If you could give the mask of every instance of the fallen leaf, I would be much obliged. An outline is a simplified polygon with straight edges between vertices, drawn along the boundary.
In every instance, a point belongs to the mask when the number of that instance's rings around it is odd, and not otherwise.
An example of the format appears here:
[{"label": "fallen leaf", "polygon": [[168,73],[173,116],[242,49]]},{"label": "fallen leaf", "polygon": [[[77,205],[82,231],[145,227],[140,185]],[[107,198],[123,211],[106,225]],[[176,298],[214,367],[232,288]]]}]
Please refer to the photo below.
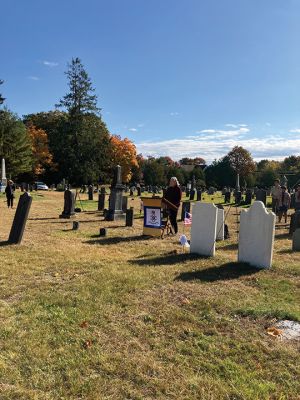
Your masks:
[{"label": "fallen leaf", "polygon": [[80,325],[81,328],[87,328],[88,326],[88,322],[87,321],[83,321]]}]

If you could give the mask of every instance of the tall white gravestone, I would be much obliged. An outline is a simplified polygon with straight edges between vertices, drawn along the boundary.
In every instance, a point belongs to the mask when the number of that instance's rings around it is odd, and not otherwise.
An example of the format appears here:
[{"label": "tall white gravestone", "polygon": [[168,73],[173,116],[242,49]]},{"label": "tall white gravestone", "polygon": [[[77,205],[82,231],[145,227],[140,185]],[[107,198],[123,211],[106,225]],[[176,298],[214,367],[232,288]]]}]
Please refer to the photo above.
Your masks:
[{"label": "tall white gravestone", "polygon": [[217,221],[216,236],[216,240],[224,240],[224,209],[217,208]]},{"label": "tall white gravestone", "polygon": [[258,268],[270,268],[272,263],[275,228],[275,223],[276,217],[274,213],[269,213],[266,209],[263,202],[259,201],[255,201],[248,211],[244,210],[241,211],[240,220],[239,246],[238,249],[238,262],[246,262]]},{"label": "tall white gravestone", "polygon": [[5,188],[7,184],[6,171],[5,164],[5,160],[6,159],[2,158],[1,169],[1,181],[2,185],[1,186],[1,192],[4,192],[5,190]]},{"label": "tall white gravestone", "polygon": [[210,256],[214,256],[215,254],[216,229],[217,225],[217,208],[214,204],[208,203],[197,202],[193,208],[192,215],[193,215],[191,231],[191,240],[190,253],[196,253],[200,255]]}]

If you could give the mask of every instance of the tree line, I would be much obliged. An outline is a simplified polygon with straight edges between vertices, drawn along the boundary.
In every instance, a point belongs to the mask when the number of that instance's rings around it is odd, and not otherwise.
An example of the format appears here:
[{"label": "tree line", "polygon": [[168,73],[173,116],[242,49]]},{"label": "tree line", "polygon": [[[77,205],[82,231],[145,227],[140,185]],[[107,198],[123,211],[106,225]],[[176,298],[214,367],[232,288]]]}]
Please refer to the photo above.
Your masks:
[{"label": "tree line", "polygon": [[[136,147],[129,139],[111,134],[102,118],[97,97],[90,78],[79,58],[72,58],[65,73],[68,81],[68,92],[55,106],[53,110],[26,115],[21,118],[4,106],[5,98],[0,94],[0,158],[5,158],[9,177],[15,180],[29,182],[35,180],[43,180],[49,183],[58,183],[64,178],[74,185],[111,182],[113,167],[118,164],[122,166],[123,182],[135,184],[141,182],[147,185],[155,185],[164,186],[173,175],[183,184],[194,181],[197,187],[213,186],[219,188],[226,186],[235,187],[236,175],[240,174],[241,186],[247,187],[270,187],[275,179],[287,173],[291,187],[300,180],[300,157],[291,155],[282,161],[263,160],[256,163],[249,152],[241,146],[234,147],[228,154],[206,166],[205,161],[202,157],[190,158],[186,157],[177,162],[168,157],[144,157],[136,152]],[[4,80],[0,80],[1,86]]]}]

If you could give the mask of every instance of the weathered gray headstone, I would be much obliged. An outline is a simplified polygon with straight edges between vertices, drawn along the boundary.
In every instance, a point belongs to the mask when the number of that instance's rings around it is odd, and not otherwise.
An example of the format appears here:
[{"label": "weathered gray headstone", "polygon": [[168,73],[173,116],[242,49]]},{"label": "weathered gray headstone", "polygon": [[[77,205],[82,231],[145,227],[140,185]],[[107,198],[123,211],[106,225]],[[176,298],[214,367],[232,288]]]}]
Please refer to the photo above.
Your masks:
[{"label": "weathered gray headstone", "polygon": [[188,199],[193,200],[194,200],[195,196],[195,189],[191,189],[190,194],[190,198]]},{"label": "weathered gray headstone", "polygon": [[296,229],[300,228],[300,210],[297,211],[291,215],[290,225],[289,232],[290,235],[294,233]]},{"label": "weathered gray headstone", "polygon": [[197,190],[197,201],[201,201],[202,199],[202,191],[201,190]]},{"label": "weathered gray headstone", "polygon": [[121,220],[125,220],[125,214],[123,211],[122,206],[122,202],[124,187],[121,182],[121,166],[117,165],[114,171],[114,175],[113,184],[111,188],[111,191],[109,199],[109,209],[105,216],[105,219],[109,221]]},{"label": "weathered gray headstone", "polygon": [[195,253],[206,256],[214,256],[215,254],[216,231],[217,223],[217,207],[211,203],[207,203],[197,202],[193,208],[193,215],[191,231],[191,245],[190,249],[191,253]]},{"label": "weathered gray headstone", "polygon": [[93,200],[93,186],[91,185],[89,185],[88,190],[88,198],[89,200]]},{"label": "weathered gray headstone", "polygon": [[245,200],[245,204],[247,205],[251,205],[252,201],[252,199],[253,191],[251,189],[247,189],[246,191]]},{"label": "weathered gray headstone", "polygon": [[60,218],[64,218],[68,219],[72,216],[75,215],[74,209],[75,205],[75,195],[71,190],[67,189],[64,193],[64,208],[62,214],[58,217]]},{"label": "weathered gray headstone", "polygon": [[184,221],[185,215],[185,213],[190,213],[191,205],[192,204],[188,201],[186,202],[182,202],[181,219],[181,221]]},{"label": "weathered gray headstone", "polygon": [[256,192],[256,201],[261,201],[266,207],[266,202],[267,194],[266,190],[262,189],[258,189]]},{"label": "weathered gray headstone", "polygon": [[259,268],[270,268],[272,263],[275,228],[275,223],[276,217],[274,213],[268,213],[264,205],[261,201],[255,201],[249,209],[250,210],[242,210],[240,216],[240,227],[239,238],[238,259],[239,262],[245,262]]},{"label": "weathered gray headstone", "polygon": [[106,194],[101,192],[102,193],[98,194],[98,211],[100,211],[104,210],[105,204],[105,200]]},{"label": "weathered gray headstone", "polygon": [[14,218],[9,237],[8,242],[11,244],[19,244],[21,243],[25,228],[29,213],[32,201],[32,198],[29,193],[25,192],[25,193],[21,195],[18,204]]},{"label": "weathered gray headstone", "polygon": [[235,204],[240,204],[241,202],[242,196],[241,191],[235,191]]},{"label": "weathered gray headstone", "polygon": [[131,208],[126,210],[126,226],[130,226],[129,227],[133,226],[133,219],[134,213],[134,209],[132,206]]},{"label": "weathered gray headstone", "polygon": [[300,251],[300,228],[298,228],[298,230],[297,228],[293,234],[293,239],[292,250],[295,251]]},{"label": "weathered gray headstone", "polygon": [[229,191],[227,191],[224,196],[224,202],[226,203],[230,203],[231,199],[231,192]]}]

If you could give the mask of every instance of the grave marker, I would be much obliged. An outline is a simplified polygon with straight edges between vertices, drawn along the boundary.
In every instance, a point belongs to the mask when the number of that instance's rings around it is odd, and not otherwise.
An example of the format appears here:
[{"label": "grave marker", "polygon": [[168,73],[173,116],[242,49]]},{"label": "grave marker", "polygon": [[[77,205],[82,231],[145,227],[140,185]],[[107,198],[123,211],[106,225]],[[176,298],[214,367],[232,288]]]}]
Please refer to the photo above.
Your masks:
[{"label": "grave marker", "polygon": [[249,209],[250,210],[242,210],[240,216],[240,227],[239,238],[238,259],[239,262],[245,262],[259,268],[270,268],[272,263],[275,228],[275,223],[276,217],[274,213],[268,213],[262,201],[255,201]]},{"label": "grave marker", "polygon": [[217,208],[214,204],[208,203],[203,203],[199,202],[194,205],[193,210],[193,217],[191,231],[191,245],[190,249],[191,253],[195,253],[206,256],[215,256],[215,241],[216,237],[217,217]]},{"label": "grave marker", "polygon": [[74,209],[75,203],[75,196],[74,194],[71,190],[67,189],[64,193],[64,207],[63,211],[61,215],[59,215],[59,218],[63,218],[70,219],[71,216],[75,215]]},{"label": "grave marker", "polygon": [[9,237],[8,242],[11,244],[19,244],[21,243],[25,228],[29,213],[32,201],[32,198],[29,193],[25,192],[25,193],[21,195],[18,204],[14,218]]}]

